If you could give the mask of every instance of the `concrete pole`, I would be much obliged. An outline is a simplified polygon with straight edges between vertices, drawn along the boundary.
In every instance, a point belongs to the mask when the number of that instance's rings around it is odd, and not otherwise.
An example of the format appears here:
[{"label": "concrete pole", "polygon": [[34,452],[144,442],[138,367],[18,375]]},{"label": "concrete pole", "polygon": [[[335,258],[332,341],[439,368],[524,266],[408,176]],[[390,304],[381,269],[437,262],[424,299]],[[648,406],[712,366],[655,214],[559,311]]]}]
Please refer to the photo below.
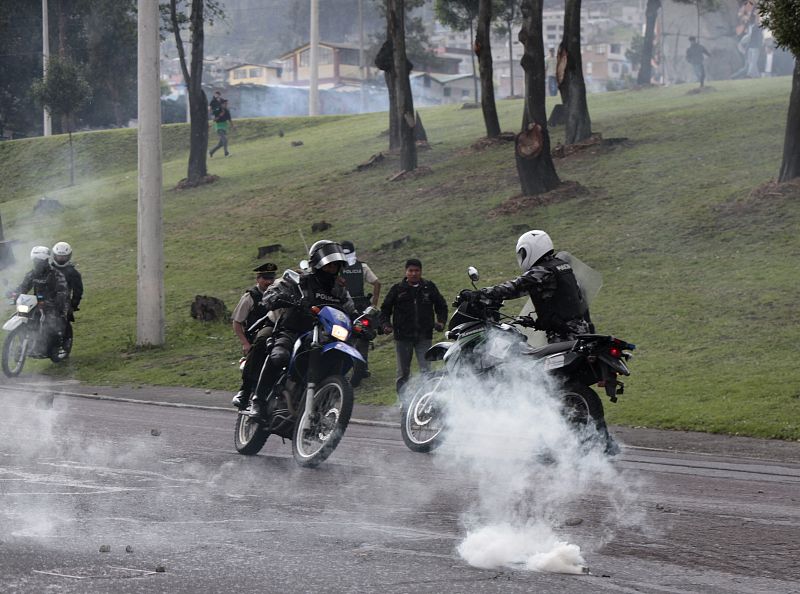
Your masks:
[{"label": "concrete pole", "polygon": [[[49,23],[48,0],[42,0],[42,43],[43,65],[43,78],[47,76],[47,63],[49,59]],[[43,108],[43,136],[52,136],[52,119],[49,112]]]},{"label": "concrete pole", "polygon": [[309,116],[319,115],[319,94],[318,81],[319,59],[319,0],[311,0],[310,9],[310,76],[309,99]]},{"label": "concrete pole", "polygon": [[159,346],[165,343],[165,316],[163,274],[163,238],[162,205],[161,120],[159,74],[159,0],[138,0],[138,249],[137,312],[137,344]]},{"label": "concrete pole", "polygon": [[363,0],[359,0],[358,5],[358,18],[359,40],[359,65],[360,85],[361,113],[366,112],[367,108],[365,84],[366,82],[366,70],[364,56],[364,45],[365,41],[364,36],[363,5]]}]

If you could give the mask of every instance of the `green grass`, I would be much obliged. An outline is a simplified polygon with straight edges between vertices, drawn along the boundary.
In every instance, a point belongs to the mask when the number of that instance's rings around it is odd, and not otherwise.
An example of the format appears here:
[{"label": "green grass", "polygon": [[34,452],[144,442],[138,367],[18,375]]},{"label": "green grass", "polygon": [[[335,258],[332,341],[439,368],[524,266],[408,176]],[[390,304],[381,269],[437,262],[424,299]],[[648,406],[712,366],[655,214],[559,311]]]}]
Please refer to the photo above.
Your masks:
[{"label": "green grass", "polygon": [[[487,285],[516,275],[513,249],[520,226],[548,229],[559,248],[570,250],[604,274],[604,286],[591,310],[600,331],[616,334],[638,345],[625,395],[605,408],[611,423],[800,439],[800,371],[794,361],[798,342],[797,268],[800,251],[800,194],[751,197],[750,190],[776,177],[780,163],[790,79],[714,82],[715,92],[688,96],[689,85],[589,96],[593,128],[607,137],[628,137],[627,145],[555,161],[561,179],[577,181],[590,190],[588,194],[514,215],[495,217],[488,212],[519,191],[510,143],[475,152],[468,147],[484,133],[480,111],[445,107],[420,110],[433,148],[420,154],[420,164],[432,167],[431,174],[395,183],[386,179],[398,169],[396,156],[368,171],[353,174],[354,167],[385,147],[386,114],[339,117],[240,120],[231,141],[232,158],[216,157],[209,162],[211,172],[222,176],[218,183],[190,191],[173,191],[186,169],[186,126],[164,127],[164,212],[166,239],[167,346],[159,350],[135,348],[136,247],[136,138],[130,129],[77,134],[78,186],[64,187],[68,178],[62,137],[0,143],[0,200],[7,236],[24,240],[16,251],[20,260],[34,243],[72,242],[88,290],[76,329],[76,345],[69,365],[58,370],[39,362],[39,368],[91,382],[178,385],[231,389],[237,388],[237,344],[228,325],[199,323],[189,317],[189,304],[197,293],[221,297],[231,310],[250,280],[257,246],[279,242],[285,249],[276,259],[280,267],[292,266],[304,255],[298,228],[309,242],[324,237],[353,240],[387,288],[402,277],[402,262],[411,255],[422,258],[425,276],[435,281],[448,298],[468,284],[464,271],[469,264],[478,266]],[[372,377],[357,394],[362,402],[393,402],[394,353],[391,339],[383,337],[371,355]],[[521,120],[521,101],[501,101],[498,106],[504,130],[516,130]],[[32,215],[33,203],[44,194],[66,204],[61,216]],[[323,219],[334,224],[330,233],[313,235],[309,224]],[[412,241],[399,250],[379,249],[385,242],[409,235]],[[0,274],[16,284],[24,268]]]}]

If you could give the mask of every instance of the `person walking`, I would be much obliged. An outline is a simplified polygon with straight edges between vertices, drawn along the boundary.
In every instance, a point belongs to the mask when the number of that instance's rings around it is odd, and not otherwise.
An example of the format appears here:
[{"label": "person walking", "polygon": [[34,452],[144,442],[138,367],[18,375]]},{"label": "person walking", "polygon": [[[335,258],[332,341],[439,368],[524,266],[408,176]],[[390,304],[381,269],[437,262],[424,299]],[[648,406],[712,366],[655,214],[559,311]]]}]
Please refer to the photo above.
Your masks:
[{"label": "person walking", "polygon": [[692,65],[696,76],[701,87],[703,87],[705,79],[704,58],[706,56],[711,56],[705,47],[698,43],[696,37],[690,35],[689,40],[690,44],[686,51],[686,59],[688,63]]},{"label": "person walking", "polygon": [[433,330],[443,331],[447,318],[447,303],[433,282],[422,278],[422,265],[420,259],[412,258],[405,262],[405,279],[391,287],[381,307],[385,334],[394,333],[397,367],[396,390],[402,399],[402,390],[409,379],[412,358],[415,352],[420,371],[426,374],[429,370],[429,364],[424,355],[432,343]]},{"label": "person walking", "polygon": [[548,93],[550,96],[554,96],[558,94],[557,71],[557,59],[555,55],[555,51],[553,47],[549,47],[549,52],[545,59],[545,67]]},{"label": "person walking", "polygon": [[211,158],[218,149],[223,148],[225,157],[230,156],[228,149],[228,143],[227,134],[233,127],[231,116],[228,106],[227,100],[223,99],[221,103],[221,107],[219,112],[214,118],[215,128],[219,137],[219,140],[216,146],[210,150],[209,155]]},{"label": "person walking", "polygon": [[218,115],[221,109],[223,99],[219,90],[215,90],[213,96],[213,97],[209,103],[209,111],[214,119]]}]

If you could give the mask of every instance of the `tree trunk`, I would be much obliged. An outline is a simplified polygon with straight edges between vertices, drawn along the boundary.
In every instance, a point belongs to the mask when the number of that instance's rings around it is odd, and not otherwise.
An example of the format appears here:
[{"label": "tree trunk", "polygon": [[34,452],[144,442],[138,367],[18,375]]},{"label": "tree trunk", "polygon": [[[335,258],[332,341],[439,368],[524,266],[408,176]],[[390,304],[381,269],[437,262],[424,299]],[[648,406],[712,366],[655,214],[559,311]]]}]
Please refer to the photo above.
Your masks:
[{"label": "tree trunk", "polygon": [[[479,100],[479,93],[475,57],[475,52],[471,52],[472,76],[474,88],[474,101],[476,104]],[[473,26],[473,22],[474,21],[470,20],[469,27],[470,36],[470,40],[475,39]]]},{"label": "tree trunk", "polygon": [[510,21],[507,22],[508,30],[508,55],[509,61],[510,83],[510,96],[514,97],[514,72],[513,49],[513,29],[512,31],[513,23]]},{"label": "tree trunk", "polygon": [[793,75],[792,87],[788,112],[784,143],[783,160],[778,181],[783,182],[800,177],[800,57],[796,57]]},{"label": "tree trunk", "polygon": [[491,48],[490,30],[492,19],[492,0],[480,0],[479,7],[478,22],[475,43],[479,59],[481,86],[481,102],[487,137],[492,138],[498,137],[501,131],[495,102],[493,72],[493,62]]},{"label": "tree trunk", "polygon": [[201,182],[207,174],[208,124],[207,98],[202,88],[202,79],[204,44],[204,0],[192,0],[192,6],[190,18],[190,27],[192,48],[191,53],[191,72],[187,66],[177,16],[176,0],[170,0],[170,12],[180,63],[187,89],[190,117],[190,152],[187,173],[187,179],[188,185],[195,185]]},{"label": "tree trunk", "polygon": [[396,78],[395,83],[397,107],[397,118],[401,147],[401,170],[411,171],[417,168],[417,155],[415,139],[415,113],[409,77],[409,64],[406,53],[405,34],[405,0],[388,0],[388,15],[391,25],[393,48],[393,70]]},{"label": "tree trunk", "polygon": [[74,186],[75,180],[74,150],[72,135],[71,126],[68,126],[69,147],[70,157],[70,186]]},{"label": "tree trunk", "polygon": [[384,75],[388,93],[389,105],[389,151],[399,150],[401,144],[400,139],[397,103],[396,82],[396,78],[393,71],[385,71]]},{"label": "tree trunk", "polygon": [[[550,191],[560,184],[551,156],[545,104],[545,83],[544,50],[542,24],[543,0],[523,0],[521,7],[523,20],[519,38],[524,47],[524,53],[521,64],[525,73],[524,110],[522,133],[517,137],[516,163],[523,195],[536,195]],[[525,157],[520,154],[521,139],[531,126],[538,126],[541,132],[541,148],[537,155]]]},{"label": "tree trunk", "polygon": [[[590,137],[592,132],[591,123],[586,97],[586,91],[582,68],[580,27],[581,13],[581,0],[566,0],[563,37],[558,52],[558,61],[560,65],[563,59],[566,63],[563,73],[563,78],[557,81],[566,113],[566,130],[565,144],[573,144]],[[559,74],[562,69],[558,68]]]},{"label": "tree trunk", "polygon": [[647,0],[646,11],[646,23],[645,32],[641,56],[641,64],[637,79],[637,84],[644,85],[650,84],[652,76],[652,69],[651,65],[653,54],[655,27],[656,21],[661,4],[661,0]]}]

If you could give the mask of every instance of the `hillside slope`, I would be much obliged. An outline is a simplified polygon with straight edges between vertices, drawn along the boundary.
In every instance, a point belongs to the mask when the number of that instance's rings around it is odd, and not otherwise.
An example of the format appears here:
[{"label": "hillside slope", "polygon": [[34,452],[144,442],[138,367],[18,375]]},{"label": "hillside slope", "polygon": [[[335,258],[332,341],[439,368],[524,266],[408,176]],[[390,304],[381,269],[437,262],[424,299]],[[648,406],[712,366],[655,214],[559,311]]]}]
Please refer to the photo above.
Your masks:
[{"label": "hillside slope", "polygon": [[[522,228],[547,228],[559,249],[568,249],[604,274],[604,286],[592,309],[599,330],[616,334],[639,345],[624,397],[606,409],[611,422],[798,439],[800,435],[800,371],[794,361],[798,343],[797,266],[800,249],[800,192],[794,187],[750,193],[775,177],[779,166],[790,82],[787,78],[713,83],[716,91],[690,96],[688,86],[590,96],[593,127],[606,138],[628,138],[609,148],[591,150],[555,161],[561,178],[580,183],[587,192],[566,192],[542,203],[507,203],[519,190],[510,142],[477,150],[469,147],[484,133],[480,111],[445,107],[421,111],[433,147],[419,156],[432,173],[396,183],[386,180],[398,168],[395,156],[361,173],[353,168],[385,147],[386,113],[334,118],[238,121],[229,159],[213,158],[209,168],[222,179],[207,187],[182,193],[171,190],[185,172],[184,128],[165,129],[165,210],[168,343],[165,349],[135,349],[136,217],[135,135],[129,130],[76,134],[80,174],[75,188],[55,187],[66,176],[60,137],[0,143],[0,187],[4,188],[2,211],[7,236],[21,240],[20,257],[35,243],[72,242],[88,291],[76,328],[77,342],[70,366],[56,371],[94,382],[174,384],[236,389],[238,350],[228,325],[204,325],[189,318],[189,304],[196,294],[218,295],[231,309],[249,282],[257,246],[280,242],[279,267],[293,266],[303,255],[300,229],[308,242],[324,236],[310,233],[311,222],[325,220],[334,225],[326,237],[352,239],[386,286],[402,277],[402,262],[411,255],[423,259],[425,276],[435,281],[448,298],[467,285],[465,267],[477,265],[487,285],[515,275],[514,243]],[[357,394],[362,401],[393,402],[394,351],[390,338],[382,338],[372,353],[373,376]],[[521,120],[521,102],[505,101],[498,105],[504,129],[515,130]],[[33,215],[32,205],[43,193],[67,206],[61,215]],[[23,269],[0,272],[0,282],[17,282]],[[396,250],[385,244],[408,236],[409,241]]]}]

